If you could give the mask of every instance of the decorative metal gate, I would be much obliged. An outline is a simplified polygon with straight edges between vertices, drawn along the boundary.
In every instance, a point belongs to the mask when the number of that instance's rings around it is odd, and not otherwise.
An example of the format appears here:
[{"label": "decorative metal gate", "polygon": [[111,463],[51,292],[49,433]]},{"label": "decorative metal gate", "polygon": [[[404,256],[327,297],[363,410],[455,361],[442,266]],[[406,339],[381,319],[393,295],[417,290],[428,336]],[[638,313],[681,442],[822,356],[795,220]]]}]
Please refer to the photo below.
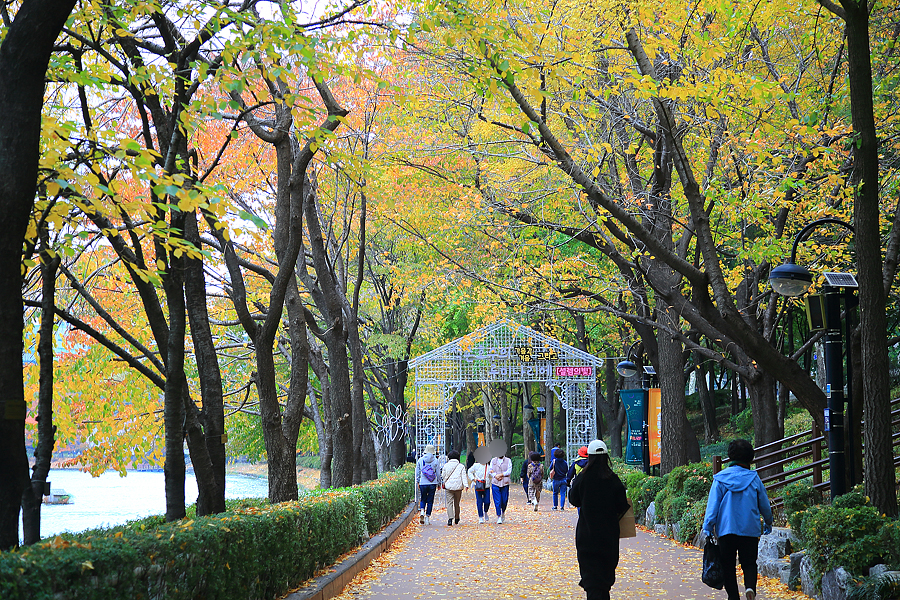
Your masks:
[{"label": "decorative metal gate", "polygon": [[415,378],[414,438],[418,457],[429,443],[442,449],[446,442],[446,414],[456,393],[469,383],[542,382],[552,389],[567,413],[566,453],[569,458],[581,447],[596,438],[596,376],[602,364],[601,359],[531,329],[508,320],[501,320],[414,359],[409,364]]}]

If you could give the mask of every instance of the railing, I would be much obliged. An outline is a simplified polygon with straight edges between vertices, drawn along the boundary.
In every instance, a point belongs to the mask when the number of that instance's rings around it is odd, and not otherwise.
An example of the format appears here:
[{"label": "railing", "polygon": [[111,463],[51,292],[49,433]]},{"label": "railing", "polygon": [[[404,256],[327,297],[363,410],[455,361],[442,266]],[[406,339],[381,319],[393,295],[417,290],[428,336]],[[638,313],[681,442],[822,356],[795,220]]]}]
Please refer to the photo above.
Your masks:
[{"label": "railing", "polygon": [[[811,477],[814,488],[823,491],[830,490],[830,479],[823,481],[822,473],[824,468],[828,468],[827,445],[823,444],[825,438],[814,422],[811,429],[755,448],[755,462],[763,483],[774,505],[783,504],[783,497],[775,492],[792,483]],[[891,423],[892,429],[898,429],[892,435],[892,448],[900,447],[900,398],[892,400]],[[722,457],[713,455],[713,472],[718,473],[722,468]],[[804,464],[783,471],[784,465],[807,460]],[[894,455],[894,467],[900,466],[900,451]]]}]

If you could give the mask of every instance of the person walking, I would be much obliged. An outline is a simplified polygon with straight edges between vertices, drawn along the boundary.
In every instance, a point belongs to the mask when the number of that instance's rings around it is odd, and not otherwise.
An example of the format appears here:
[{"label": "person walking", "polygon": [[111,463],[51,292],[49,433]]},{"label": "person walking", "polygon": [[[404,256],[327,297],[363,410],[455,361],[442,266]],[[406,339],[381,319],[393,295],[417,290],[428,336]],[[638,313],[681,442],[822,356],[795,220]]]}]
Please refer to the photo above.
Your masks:
[{"label": "person walking", "polygon": [[447,455],[448,459],[441,472],[441,476],[445,493],[445,500],[448,518],[448,526],[459,523],[461,514],[460,507],[460,502],[463,490],[468,488],[469,484],[465,467],[459,461],[460,453],[452,449]]},{"label": "person walking", "polygon": [[553,510],[557,510],[557,506],[561,510],[565,510],[566,496],[568,486],[566,480],[569,468],[565,458],[565,453],[562,449],[558,448],[554,452],[554,456],[549,471],[552,482],[553,500]]},{"label": "person walking", "polygon": [[581,579],[579,585],[585,590],[587,600],[610,600],[610,591],[615,581],[615,571],[619,558],[619,521],[629,508],[625,487],[611,468],[606,444],[600,440],[594,440],[587,446],[588,462],[573,481],[569,497],[570,504],[580,509],[576,529],[575,542]]},{"label": "person walking", "polygon": [[540,461],[540,455],[536,452],[532,452],[529,458],[527,473],[527,488],[526,492],[529,503],[533,504],[535,513],[537,511],[543,483],[543,466]]},{"label": "person walking", "polygon": [[734,567],[736,554],[742,566],[746,600],[756,599],[758,546],[760,535],[772,532],[772,514],[770,502],[764,486],[756,472],[749,468],[755,456],[751,443],[743,438],[731,442],[728,447],[729,466],[714,476],[708,500],[703,526],[703,531],[707,538],[716,537],[722,562],[726,567],[724,587],[728,595],[728,600],[741,600]]},{"label": "person walking", "polygon": [[567,486],[571,487],[572,482],[575,478],[587,464],[588,460],[587,446],[582,446],[578,451],[578,458],[572,462],[567,473],[566,480]]},{"label": "person walking", "polygon": [[485,523],[490,507],[490,494],[489,469],[490,455],[488,449],[482,446],[476,449],[474,454],[475,462],[467,471],[467,475],[474,490],[476,505],[480,524]]},{"label": "person walking", "polygon": [[424,455],[416,461],[415,477],[420,493],[420,513],[419,520],[421,524],[429,524],[433,506],[435,494],[439,483],[439,476],[440,470],[438,460],[435,455],[435,447],[430,444],[425,447]]},{"label": "person walking", "polygon": [[489,467],[489,473],[491,477],[491,487],[493,499],[497,516],[497,524],[503,524],[509,497],[509,487],[511,479],[512,465],[511,459],[505,456],[505,443],[503,443],[503,452],[491,459]]},{"label": "person walking", "polygon": [[525,460],[522,465],[520,472],[520,480],[522,484],[526,499],[526,505],[529,503],[528,498],[528,468],[531,461],[529,453],[525,453]]}]

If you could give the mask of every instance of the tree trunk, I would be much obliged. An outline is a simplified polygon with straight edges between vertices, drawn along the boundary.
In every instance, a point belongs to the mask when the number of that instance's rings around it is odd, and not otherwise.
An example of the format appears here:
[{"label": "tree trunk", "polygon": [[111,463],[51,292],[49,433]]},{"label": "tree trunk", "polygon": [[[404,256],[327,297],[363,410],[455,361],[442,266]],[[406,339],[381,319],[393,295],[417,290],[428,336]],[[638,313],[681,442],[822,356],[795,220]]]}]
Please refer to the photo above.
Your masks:
[{"label": "tree trunk", "polygon": [[606,419],[610,442],[609,450],[612,457],[622,458],[623,446],[623,432],[626,416],[624,406],[619,402],[618,391],[618,375],[615,369],[613,358],[606,358],[605,363],[605,398],[599,395],[600,409]]},{"label": "tree trunk", "polygon": [[[694,460],[699,460],[699,447],[696,436],[691,428],[686,416],[684,369],[682,344],[671,335],[661,330],[657,339],[659,350],[659,375],[661,394],[661,474],[666,474],[676,467],[688,464]],[[662,310],[660,314],[665,323],[675,331],[680,327],[677,314],[669,310]]]},{"label": "tree trunk", "polygon": [[332,486],[337,487],[345,487],[353,484],[355,467],[354,456],[352,418],[352,403],[350,385],[350,372],[342,316],[338,320],[329,324],[331,328],[325,335],[328,352],[330,389],[329,393],[332,421],[332,462],[331,466],[332,476]]},{"label": "tree trunk", "polygon": [[24,310],[22,296],[22,249],[34,201],[40,152],[41,114],[44,97],[45,74],[54,42],[75,4],[74,0],[24,0],[0,45],[0,114],[5,115],[0,121],[0,212],[3,216],[3,232],[0,236],[0,370],[0,482],[0,550],[7,550],[19,544],[18,523],[22,494],[29,481],[24,429],[26,411],[22,373]]},{"label": "tree trunk", "polygon": [[530,396],[530,392],[531,382],[524,382],[520,384],[521,386],[523,395],[525,399],[525,404],[523,405],[522,420],[522,429],[524,448],[526,455],[530,455],[530,453],[536,451],[535,437],[528,421],[536,417],[536,412],[532,409],[526,409],[525,406],[532,406]]},{"label": "tree trunk", "polygon": [[863,388],[862,379],[861,346],[861,336],[858,327],[852,330],[850,337],[849,351],[852,374],[850,390],[852,411],[849,406],[845,416],[845,446],[847,453],[848,474],[853,476],[848,482],[847,490],[863,481],[863,464],[862,445],[863,439],[862,424],[864,416],[862,392]]},{"label": "tree trunk", "polygon": [[[753,446],[758,447],[775,441],[784,438],[783,424],[778,421],[778,411],[776,397],[776,379],[760,370],[756,378],[748,382],[748,390],[753,421]],[[769,461],[761,461],[756,464],[762,478],[778,472],[778,468],[764,468]]]},{"label": "tree trunk", "polygon": [[550,450],[552,449],[554,444],[553,425],[553,406],[554,392],[544,383],[540,384],[542,403],[545,409],[545,429],[543,442],[545,453],[545,465],[548,469],[552,458]]},{"label": "tree trunk", "polygon": [[509,400],[508,395],[502,388],[498,388],[496,396],[500,405],[501,427],[503,439],[506,443],[510,453],[512,453],[512,438],[513,430],[509,406]]},{"label": "tree trunk", "polygon": [[[402,419],[406,419],[408,407],[405,397],[405,391],[408,379],[408,360],[401,360],[396,362],[388,363],[386,370],[393,403],[390,407]],[[396,468],[404,464],[406,459],[406,436],[400,436],[390,442],[390,468]]]},{"label": "tree trunk", "polygon": [[[166,521],[173,521],[185,517],[185,471],[184,442],[184,425],[185,411],[183,395],[186,385],[184,371],[185,308],[183,290],[183,259],[172,256],[164,283],[169,316],[169,326],[166,367],[167,371],[164,395],[165,459],[164,467],[166,506]],[[178,223],[178,213],[173,213],[172,226],[180,229],[184,226]]]},{"label": "tree trunk", "polygon": [[707,371],[701,357],[698,353],[694,353],[696,369],[695,373],[697,384],[698,399],[703,417],[705,438],[705,442],[708,444],[719,439],[719,433],[716,418],[716,411],[715,404],[707,384]]},{"label": "tree trunk", "polygon": [[[185,257],[185,297],[192,341],[196,358],[201,391],[202,409],[200,438],[205,446],[208,459],[197,456],[198,452],[194,448],[197,444],[191,445],[191,459],[196,469],[198,493],[197,516],[225,512],[225,477],[226,455],[223,436],[225,432],[224,419],[224,406],[221,373],[209,322],[205,278],[202,258]],[[202,248],[195,211],[185,214],[185,238],[198,248]],[[209,477],[205,477],[206,469],[197,468],[198,462],[209,460]],[[190,397],[186,396],[187,401],[191,402]]]},{"label": "tree trunk", "polygon": [[[42,300],[40,334],[38,345],[39,367],[38,440],[34,455],[35,461],[30,486],[26,486],[23,496],[23,536],[25,545],[37,543],[40,539],[41,504],[44,486],[49,472],[55,440],[56,427],[53,423],[53,411],[55,307],[56,276],[60,261],[59,254],[41,253]],[[42,243],[46,249],[49,238],[45,230],[42,234]]]},{"label": "tree trunk", "polygon": [[865,427],[865,490],[875,508],[892,518],[898,514],[891,434],[889,367],[886,332],[887,328],[880,218],[878,165],[878,144],[874,113],[869,27],[868,3],[842,0],[845,14],[851,113],[855,142],[852,146],[853,158],[854,208],[855,242],[859,283],[859,299]]}]

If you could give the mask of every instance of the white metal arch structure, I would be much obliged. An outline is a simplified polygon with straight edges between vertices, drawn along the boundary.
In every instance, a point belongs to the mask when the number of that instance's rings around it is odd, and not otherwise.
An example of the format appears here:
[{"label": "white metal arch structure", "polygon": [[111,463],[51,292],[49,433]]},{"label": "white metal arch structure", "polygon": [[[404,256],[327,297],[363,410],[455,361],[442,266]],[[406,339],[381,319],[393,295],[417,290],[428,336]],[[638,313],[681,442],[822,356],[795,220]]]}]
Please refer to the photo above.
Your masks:
[{"label": "white metal arch structure", "polygon": [[415,374],[415,444],[417,456],[421,456],[425,446],[432,443],[438,450],[445,446],[446,414],[456,393],[468,383],[519,382],[542,382],[552,389],[567,412],[566,457],[574,456],[578,449],[596,438],[596,375],[603,363],[600,359],[532,329],[504,319],[465,336],[411,360],[409,366]]}]

